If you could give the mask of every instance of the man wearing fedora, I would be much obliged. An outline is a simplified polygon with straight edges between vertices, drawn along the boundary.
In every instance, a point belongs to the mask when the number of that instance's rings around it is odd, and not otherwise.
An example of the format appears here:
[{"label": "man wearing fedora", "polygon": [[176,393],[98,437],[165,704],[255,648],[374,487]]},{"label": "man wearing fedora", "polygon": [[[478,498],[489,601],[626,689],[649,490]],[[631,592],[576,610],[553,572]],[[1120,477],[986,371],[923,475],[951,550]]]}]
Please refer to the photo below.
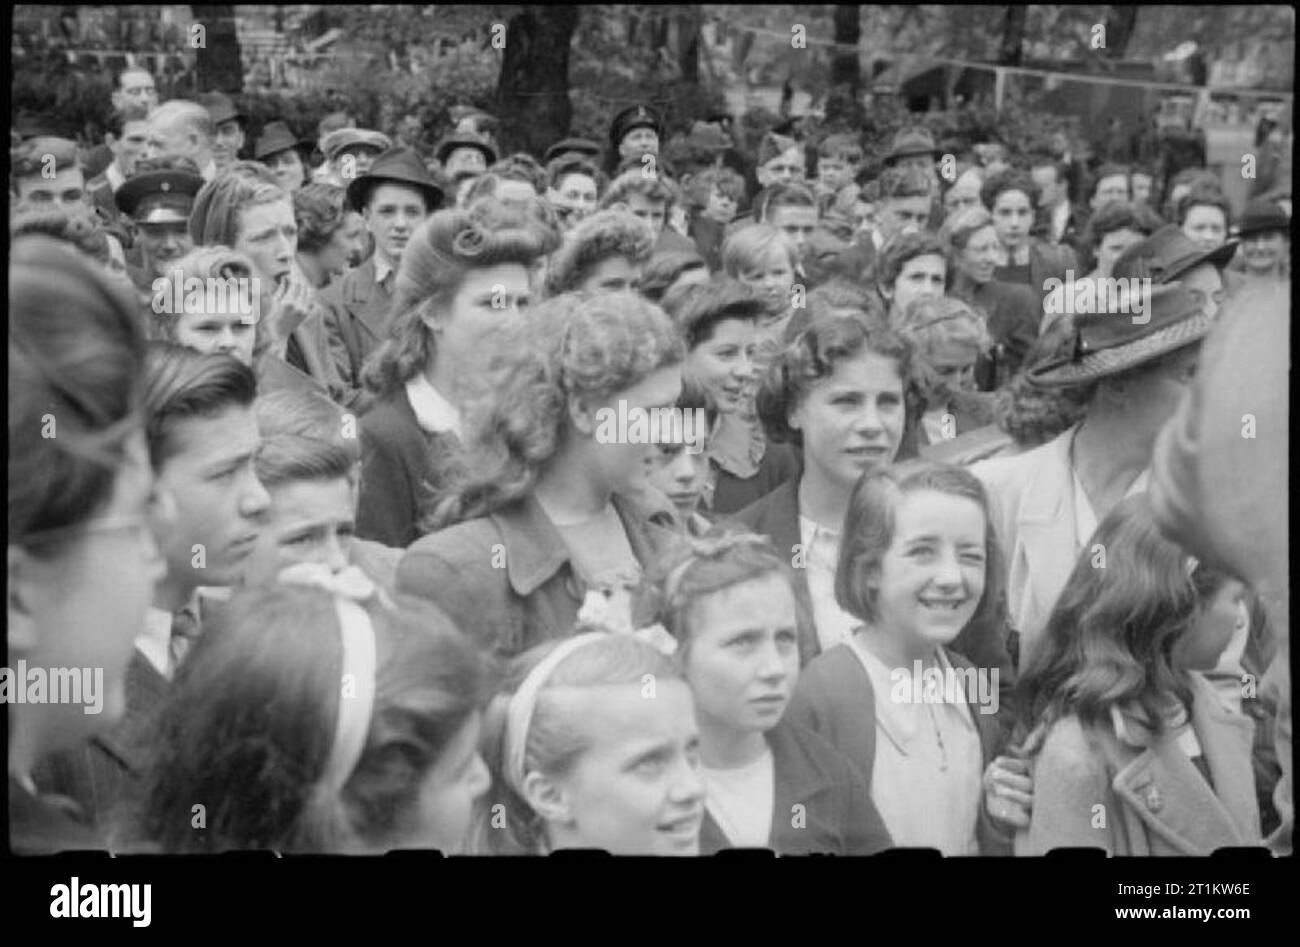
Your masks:
[{"label": "man wearing fedora", "polygon": [[1224,269],[1234,257],[1238,244],[1233,240],[1209,250],[1198,246],[1173,224],[1168,224],[1128,249],[1118,257],[1112,269],[1112,275],[1118,279],[1148,278],[1156,285],[1175,283],[1200,292],[1205,296],[1207,314],[1213,318],[1218,316],[1225,293]]},{"label": "man wearing fedora", "polygon": [[310,142],[297,138],[283,121],[273,121],[264,128],[254,147],[254,158],[270,169],[280,187],[292,195],[303,186],[305,177],[304,153],[310,146]]},{"label": "man wearing fedora", "polygon": [[197,101],[208,110],[213,125],[212,154],[218,171],[224,171],[238,161],[246,139],[243,123],[246,117],[237,108],[230,97],[220,92],[208,92],[199,96]]},{"label": "man wearing fedora", "polygon": [[610,171],[616,173],[620,163],[629,159],[639,159],[647,153],[658,157],[662,124],[658,111],[645,105],[637,105],[624,110],[616,115],[611,124],[610,135]]},{"label": "man wearing fedora", "polygon": [[153,285],[158,278],[168,276],[168,268],[194,247],[188,224],[195,197],[204,183],[193,161],[180,156],[164,156],[156,159],[143,159],[137,163],[136,172],[114,195],[119,211],[134,223],[140,255],[140,266],[128,266],[128,274],[139,293],[149,302],[154,298]]},{"label": "man wearing fedora", "polygon": [[361,212],[375,245],[373,256],[330,286],[319,297],[326,311],[325,322],[331,353],[346,388],[345,404],[358,407],[362,399],[361,369],[367,357],[387,337],[395,281],[404,248],[419,224],[444,203],[445,190],[431,178],[421,158],[410,148],[393,148],[377,157],[367,173],[348,183],[347,195],[350,205]]},{"label": "man wearing fedora", "polygon": [[980,461],[971,467],[989,492],[997,533],[1008,562],[1008,606],[1012,626],[1019,634],[1020,667],[1037,646],[1059,594],[1098,523],[1123,497],[1147,490],[1154,440],[1194,377],[1200,344],[1214,323],[1203,294],[1178,283],[1145,288],[1143,315],[1111,311],[1075,313],[1075,340],[1070,352],[1030,369],[1029,381],[1041,387],[1076,387],[1088,392],[1083,420],[1047,443],[1023,454]]}]

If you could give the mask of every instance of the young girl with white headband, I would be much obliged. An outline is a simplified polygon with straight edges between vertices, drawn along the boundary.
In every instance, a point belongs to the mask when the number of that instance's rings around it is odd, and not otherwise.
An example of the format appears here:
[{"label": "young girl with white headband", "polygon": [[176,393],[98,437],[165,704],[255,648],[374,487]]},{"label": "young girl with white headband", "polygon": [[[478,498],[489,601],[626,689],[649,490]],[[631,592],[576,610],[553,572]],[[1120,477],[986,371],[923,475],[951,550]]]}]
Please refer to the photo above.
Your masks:
[{"label": "young girl with white headband", "polygon": [[441,612],[429,604],[399,599],[395,606],[355,567],[333,574],[321,564],[303,563],[282,571],[278,584],[237,594],[215,627],[198,642],[174,685],[173,702],[161,716],[159,748],[139,827],[148,840],[166,852],[217,852],[233,849],[271,849],[279,852],[380,853],[395,848],[431,848],[454,854],[462,849],[476,800],[488,788],[488,775],[477,749],[484,692],[484,668],[478,655]]},{"label": "young girl with white headband", "polygon": [[538,646],[514,659],[506,687],[491,704],[485,723],[484,753],[493,771],[493,790],[482,809],[474,849],[488,854],[542,854],[564,848],[599,849],[618,855],[694,855],[699,853],[699,831],[704,812],[704,790],[699,771],[699,741],[692,695],[670,657],[640,636],[601,629]]},{"label": "young girl with white headband", "polygon": [[663,581],[664,617],[679,645],[678,659],[696,702],[707,803],[700,844],[703,855],[731,847],[769,848],[780,854],[870,854],[890,847],[891,839],[869,795],[868,783],[854,770],[849,760],[818,734],[790,722],[785,714],[799,674],[797,602],[788,565],[763,536],[717,530],[691,543],[690,551],[669,568]]}]

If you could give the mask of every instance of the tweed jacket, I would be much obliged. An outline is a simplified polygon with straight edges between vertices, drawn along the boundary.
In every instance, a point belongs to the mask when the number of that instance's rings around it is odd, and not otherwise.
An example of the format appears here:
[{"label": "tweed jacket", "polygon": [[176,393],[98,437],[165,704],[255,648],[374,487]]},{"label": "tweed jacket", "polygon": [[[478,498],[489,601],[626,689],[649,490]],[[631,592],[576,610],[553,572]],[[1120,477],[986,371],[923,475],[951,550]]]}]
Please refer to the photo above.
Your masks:
[{"label": "tweed jacket", "polygon": [[[531,495],[501,510],[428,534],[411,545],[397,567],[396,591],[419,596],[437,604],[472,640],[501,659],[510,658],[538,644],[571,635],[585,594],[561,535]],[[648,512],[636,502],[615,494],[611,500],[624,526],[633,553],[643,568],[650,568],[685,541],[672,530],[651,524]]]}]

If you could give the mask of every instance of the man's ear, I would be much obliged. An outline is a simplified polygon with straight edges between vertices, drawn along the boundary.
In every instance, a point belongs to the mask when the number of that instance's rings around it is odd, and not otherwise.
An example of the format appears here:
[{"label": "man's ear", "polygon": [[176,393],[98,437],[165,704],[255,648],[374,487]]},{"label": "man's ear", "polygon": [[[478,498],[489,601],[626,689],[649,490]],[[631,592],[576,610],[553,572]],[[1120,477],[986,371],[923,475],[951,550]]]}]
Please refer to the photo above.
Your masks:
[{"label": "man's ear", "polygon": [[525,800],[536,813],[546,822],[567,825],[572,825],[575,821],[570,801],[566,792],[556,781],[533,770],[525,776],[523,788]]},{"label": "man's ear", "polygon": [[36,614],[39,597],[37,573],[39,569],[37,561],[28,551],[17,545],[9,544],[7,550],[7,638],[11,652],[16,656],[28,655],[35,650],[38,639]]}]

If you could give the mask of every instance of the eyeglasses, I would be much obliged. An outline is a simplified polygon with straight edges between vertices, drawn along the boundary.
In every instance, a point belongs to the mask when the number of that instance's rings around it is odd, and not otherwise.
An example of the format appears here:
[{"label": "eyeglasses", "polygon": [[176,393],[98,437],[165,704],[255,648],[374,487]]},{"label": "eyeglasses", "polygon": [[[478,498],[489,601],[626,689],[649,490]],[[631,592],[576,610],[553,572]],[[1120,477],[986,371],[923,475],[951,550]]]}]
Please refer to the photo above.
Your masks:
[{"label": "eyeglasses", "polygon": [[144,504],[144,509],[138,513],[101,517],[78,523],[32,533],[22,538],[21,544],[27,546],[44,546],[86,535],[108,533],[124,530],[136,530],[141,532],[141,538],[152,542],[154,529],[174,523],[177,513],[176,501],[171,493],[154,486]]}]

